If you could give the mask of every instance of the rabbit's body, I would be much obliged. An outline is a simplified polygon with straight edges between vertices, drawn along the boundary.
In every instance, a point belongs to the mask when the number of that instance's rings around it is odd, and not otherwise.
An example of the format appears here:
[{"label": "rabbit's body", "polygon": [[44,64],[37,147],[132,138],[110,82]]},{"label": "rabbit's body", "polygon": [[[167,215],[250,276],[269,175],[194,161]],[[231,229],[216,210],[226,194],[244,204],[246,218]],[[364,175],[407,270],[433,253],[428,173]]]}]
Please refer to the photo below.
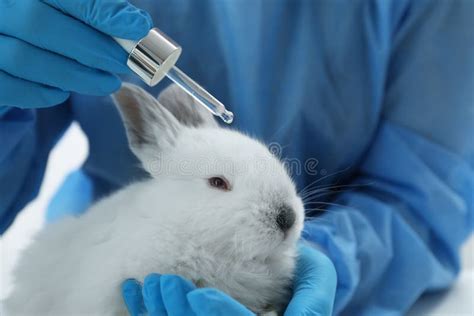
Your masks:
[{"label": "rabbit's body", "polygon": [[[152,176],[149,180],[133,184],[96,204],[83,217],[67,219],[51,225],[40,233],[21,259],[15,273],[16,280],[15,289],[5,303],[7,315],[119,315],[126,314],[120,291],[120,285],[127,277],[142,280],[148,273],[179,274],[202,286],[216,287],[232,296],[255,312],[262,312],[269,309],[282,310],[289,298],[295,259],[295,245],[302,227],[303,209],[301,201],[297,196],[293,184],[278,160],[269,154],[263,145],[237,132],[218,128],[212,124],[198,128],[191,126],[170,127],[160,127],[159,151],[154,152],[150,149],[148,136],[139,139],[130,134],[139,130],[128,113],[121,108],[128,130],[132,148]],[[210,187],[208,177],[222,174],[232,180],[232,187],[223,190]],[[156,113],[146,117],[142,114],[142,123],[155,118]],[[128,86],[128,93],[145,93]],[[283,223],[281,214],[287,214],[289,209],[293,217],[285,216]],[[122,102],[130,101],[127,94],[122,96]]]}]

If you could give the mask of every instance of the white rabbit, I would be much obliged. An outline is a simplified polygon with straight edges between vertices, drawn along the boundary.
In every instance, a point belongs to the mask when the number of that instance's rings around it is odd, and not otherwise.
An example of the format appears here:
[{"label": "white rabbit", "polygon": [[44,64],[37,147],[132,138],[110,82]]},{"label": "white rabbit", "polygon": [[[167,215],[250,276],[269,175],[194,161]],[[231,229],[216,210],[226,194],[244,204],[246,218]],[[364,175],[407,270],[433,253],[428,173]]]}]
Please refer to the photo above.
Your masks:
[{"label": "white rabbit", "polygon": [[100,201],[81,217],[66,219],[47,226],[24,253],[15,272],[15,288],[5,303],[7,315],[127,315],[120,289],[121,282],[128,278],[142,280],[148,273],[179,274],[202,286],[217,288],[227,293],[258,314],[271,310],[282,311],[289,299],[295,263],[296,243],[300,235],[304,218],[303,205],[283,165],[259,142],[230,129],[220,128],[209,113],[196,104],[176,86],[168,87],[157,100],[139,87],[126,84],[114,97],[125,124],[131,148],[151,176],[148,180],[133,184]]}]

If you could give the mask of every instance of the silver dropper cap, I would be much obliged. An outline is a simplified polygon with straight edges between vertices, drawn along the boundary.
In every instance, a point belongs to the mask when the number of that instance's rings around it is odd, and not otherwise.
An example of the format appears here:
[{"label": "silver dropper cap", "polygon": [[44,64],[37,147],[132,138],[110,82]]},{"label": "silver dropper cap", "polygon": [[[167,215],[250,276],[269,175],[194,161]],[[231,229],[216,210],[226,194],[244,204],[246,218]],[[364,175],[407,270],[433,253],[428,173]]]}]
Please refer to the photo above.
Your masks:
[{"label": "silver dropper cap", "polygon": [[153,28],[146,37],[139,41],[131,51],[128,59],[127,64],[142,80],[150,86],[154,86],[159,83],[174,66],[181,54],[181,47],[157,28]]}]

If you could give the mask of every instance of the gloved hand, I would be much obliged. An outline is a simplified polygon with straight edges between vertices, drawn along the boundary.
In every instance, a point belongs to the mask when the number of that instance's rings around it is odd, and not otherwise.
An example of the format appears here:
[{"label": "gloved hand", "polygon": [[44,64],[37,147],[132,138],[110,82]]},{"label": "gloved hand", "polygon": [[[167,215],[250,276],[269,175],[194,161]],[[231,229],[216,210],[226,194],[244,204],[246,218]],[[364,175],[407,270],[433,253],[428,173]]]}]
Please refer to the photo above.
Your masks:
[{"label": "gloved hand", "polygon": [[[116,74],[129,72],[126,66],[127,53],[108,35],[128,39],[137,40],[145,36],[153,24],[147,13],[134,7],[125,0],[41,0],[0,0],[0,106],[11,106],[23,108],[32,108],[52,106],[64,102],[72,92],[90,95],[107,95],[120,88],[120,81]],[[1,112],[7,111],[3,107]]]},{"label": "gloved hand", "polygon": [[[136,280],[128,280],[123,283],[122,291],[125,302],[129,311],[132,316],[147,314],[151,316],[166,315],[172,316],[189,315],[195,315],[199,316],[210,315],[250,316],[255,315],[238,302],[218,290],[208,288],[196,289],[192,283],[178,276],[151,274],[145,278],[143,289]],[[324,254],[312,248],[305,246],[300,246],[296,270],[296,276],[294,286],[294,294],[285,313],[285,316],[307,315],[326,316],[331,315],[335,294],[337,279],[333,264]]]},{"label": "gloved hand", "polygon": [[229,315],[236,316],[254,316],[254,314],[245,307],[224,293],[215,289],[209,288],[204,288],[198,289],[189,281],[175,275],[166,275],[150,274],[145,278],[144,282],[143,291],[140,284],[135,280],[128,280],[123,283],[122,290],[123,296],[129,312],[133,316],[143,315],[156,316],[180,316],[184,315],[209,316]]},{"label": "gloved hand", "polygon": [[333,306],[336,292],[337,280],[337,275],[334,265],[330,259],[320,251],[305,245],[300,245],[295,274],[294,287],[294,294],[284,314],[286,316],[313,315],[318,316],[327,316],[332,315]]}]

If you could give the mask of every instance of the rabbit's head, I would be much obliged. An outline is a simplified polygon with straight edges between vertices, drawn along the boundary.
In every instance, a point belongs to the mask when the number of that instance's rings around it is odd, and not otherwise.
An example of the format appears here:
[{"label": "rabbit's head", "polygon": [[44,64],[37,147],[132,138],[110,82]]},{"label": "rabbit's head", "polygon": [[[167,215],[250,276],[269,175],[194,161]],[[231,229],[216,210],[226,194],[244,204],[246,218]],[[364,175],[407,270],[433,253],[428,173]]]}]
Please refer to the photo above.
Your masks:
[{"label": "rabbit's head", "polygon": [[[175,85],[170,86],[161,93],[158,100],[137,86],[125,84],[114,97],[125,124],[130,147],[154,180],[157,188],[167,190],[173,203],[173,214],[169,214],[175,221],[182,231],[186,231],[209,249],[218,252],[220,257],[231,257],[237,260],[259,260],[269,262],[286,252],[293,259],[296,242],[300,236],[304,217],[303,204],[296,191],[295,186],[283,165],[262,143],[231,129],[219,127],[211,114],[195,102]],[[157,208],[168,207],[169,202],[158,203]]]}]

